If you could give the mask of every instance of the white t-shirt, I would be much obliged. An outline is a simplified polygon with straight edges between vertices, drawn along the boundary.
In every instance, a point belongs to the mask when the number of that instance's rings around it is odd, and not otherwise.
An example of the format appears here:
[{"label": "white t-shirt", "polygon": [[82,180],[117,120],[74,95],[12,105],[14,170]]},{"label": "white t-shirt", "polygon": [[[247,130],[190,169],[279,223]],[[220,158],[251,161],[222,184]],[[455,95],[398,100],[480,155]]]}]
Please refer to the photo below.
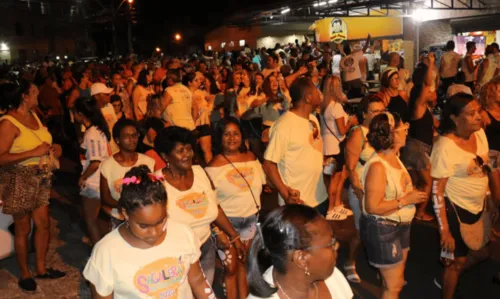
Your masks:
[{"label": "white t-shirt", "polygon": [[195,130],[195,124],[192,115],[192,94],[190,90],[185,86],[180,83],[178,83],[173,86],[167,87],[166,91],[172,98],[172,102],[168,105],[163,114],[163,119],[170,122],[174,125],[178,126],[183,127],[189,130]]},{"label": "white t-shirt", "polygon": [[137,104],[138,108],[142,115],[143,116],[145,116],[147,111],[147,100],[148,96],[154,93],[153,90],[144,87],[140,85],[136,85],[136,86],[133,91],[132,96],[133,100],[137,102]]},{"label": "white t-shirt", "polygon": [[343,58],[340,63],[340,69],[342,70],[344,77],[344,81],[350,81],[361,78],[361,72],[359,66],[359,62],[363,57],[363,52],[361,51],[357,51]]},{"label": "white t-shirt", "polygon": [[[138,157],[137,161],[133,166],[127,167],[122,166],[111,156],[103,161],[100,168],[103,176],[107,181],[109,189],[113,198],[118,201],[120,199],[122,186],[122,180],[127,172],[132,168],[138,166],[142,165],[146,165],[152,173],[154,171],[155,161],[151,158],[145,155],[138,153]],[[113,217],[120,219],[122,218],[121,214],[119,213],[117,209],[113,209],[112,212]]]},{"label": "white t-shirt", "polygon": [[470,87],[467,86],[463,84],[453,84],[449,86],[447,92],[447,98],[449,98],[458,93],[465,93],[471,95],[472,95],[472,91],[471,91]]},{"label": "white t-shirt", "polygon": [[163,242],[157,246],[147,249],[141,249],[133,247],[123,239],[118,229],[113,230],[97,243],[93,249],[92,254],[83,272],[84,277],[96,287],[96,291],[102,296],[107,296],[113,294],[113,298],[118,299],[141,298],[173,298],[192,299],[193,295],[187,277],[191,265],[199,260],[201,254],[199,243],[192,230],[187,226],[169,219],[167,223],[167,233]]},{"label": "white t-shirt", "polygon": [[[366,190],[365,184],[367,175],[370,167],[373,163],[378,162],[382,163],[385,169],[387,179],[384,198],[384,201],[393,201],[404,196],[409,192],[413,191],[413,187],[410,175],[401,161],[398,159],[401,169],[394,168],[376,153],[375,152],[365,165],[363,175],[361,179],[363,190]],[[399,222],[411,222],[415,214],[416,209],[414,204],[410,204],[389,215],[382,216],[374,215],[374,217],[387,219]],[[365,200],[367,196],[363,196],[363,213],[367,216]]]},{"label": "white t-shirt", "polygon": [[340,64],[342,57],[340,54],[336,54],[333,56],[332,63],[332,74],[335,75],[340,75]]},{"label": "white t-shirt", "polygon": [[[287,186],[300,191],[300,197],[308,206],[315,207],[325,201],[328,197],[323,178],[323,142],[321,136],[321,129],[317,119],[314,115],[310,115],[308,120],[296,115],[293,111],[288,111],[279,118],[270,129],[270,140],[264,158],[278,164],[278,170],[283,181]],[[318,137],[314,139],[313,132],[314,126],[309,122],[313,122],[318,129]],[[279,205],[286,204],[280,194],[279,199]]]},{"label": "white t-shirt", "polygon": [[441,72],[441,77],[444,78],[448,78],[456,76],[456,75],[458,71],[458,64],[461,60],[461,56],[457,53],[453,51],[447,51],[442,55],[441,59],[441,63],[444,63],[444,66]]},{"label": "white t-shirt", "polygon": [[[85,155],[85,159],[81,161],[83,168],[82,174],[86,170],[92,161],[102,161],[111,155],[111,150],[107,139],[105,134],[99,130],[96,126],[92,126],[85,132],[82,144],[79,146],[86,151]],[[86,186],[95,190],[99,192],[100,178],[100,173],[99,169],[87,178],[86,182]]]},{"label": "white t-shirt", "polygon": [[[345,277],[339,269],[335,268],[331,276],[324,281],[330,293],[332,299],[350,299],[354,296],[351,288]],[[263,275],[264,280],[269,284],[275,288],[273,276],[273,266],[270,266]],[[257,297],[251,294],[248,295],[247,299],[279,299],[279,294],[275,293],[269,297],[265,298]]]},{"label": "white t-shirt", "polygon": [[[488,67],[484,72],[484,74],[480,82],[478,83],[481,85],[483,85],[491,80],[494,76],[495,72],[497,68],[496,61],[496,56],[495,58],[494,54],[489,54],[486,58],[488,61]],[[481,68],[484,68],[484,64],[483,65],[482,63]]]},{"label": "white t-shirt", "polygon": [[484,200],[488,187],[488,178],[475,161],[476,156],[480,156],[486,164],[488,161],[488,142],[484,130],[482,129],[474,133],[477,141],[477,149],[476,154],[471,153],[462,149],[452,140],[442,135],[434,145],[431,154],[431,176],[434,178],[448,178],[445,191],[445,196],[449,198],[453,203],[464,209],[474,214],[481,212],[483,208]]},{"label": "white t-shirt", "polygon": [[[185,191],[180,191],[171,185],[165,180],[163,182],[167,192],[168,203],[167,204],[167,211],[169,218],[190,226],[193,230],[200,243],[203,244],[210,236],[210,224],[218,217],[218,204],[215,192],[213,190],[209,179],[202,167],[193,164],[192,168],[194,176],[193,184],[191,188]],[[155,174],[163,177],[162,170],[158,170]]]},{"label": "white t-shirt", "polygon": [[344,110],[341,104],[332,100],[325,110],[324,114],[321,118],[321,131],[324,143],[323,150],[324,155],[335,155],[340,153],[339,143],[343,141],[346,136],[339,133],[336,122],[336,119],[344,118],[344,121],[347,126],[348,120],[348,114]]},{"label": "white t-shirt", "polygon": [[[102,109],[101,107],[101,112],[103,116],[106,121],[111,135],[115,123],[117,122],[117,117],[113,107],[110,103],[107,103]],[[113,138],[111,139],[110,145],[111,151],[113,154],[119,151],[119,148]]]},{"label": "white t-shirt", "polygon": [[[254,215],[258,212],[256,205],[261,206],[260,196],[262,191],[262,186],[266,182],[264,173],[259,160],[245,162],[236,162],[232,164],[238,169],[236,170],[230,163],[220,167],[206,167],[205,169],[214,183],[218,200],[221,207],[228,217],[241,217],[245,218]],[[252,192],[250,192],[249,186],[250,184]]]}]

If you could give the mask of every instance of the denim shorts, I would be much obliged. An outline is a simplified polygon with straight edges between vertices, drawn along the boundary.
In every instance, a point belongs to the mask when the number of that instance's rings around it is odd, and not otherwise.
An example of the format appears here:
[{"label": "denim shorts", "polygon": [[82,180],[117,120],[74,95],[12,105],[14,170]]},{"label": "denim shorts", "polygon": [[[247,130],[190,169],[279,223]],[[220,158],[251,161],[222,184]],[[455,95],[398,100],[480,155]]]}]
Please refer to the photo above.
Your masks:
[{"label": "denim shorts", "polygon": [[258,217],[256,213],[255,215],[250,216],[245,218],[241,217],[228,217],[229,220],[234,228],[238,233],[240,235],[240,239],[242,242],[251,240],[255,237],[256,231],[256,225],[258,221]]},{"label": "denim shorts", "polygon": [[210,236],[202,245],[200,249],[201,251],[200,261],[200,265],[202,269],[208,283],[212,285],[214,278],[215,271],[216,253],[216,249],[212,238]]},{"label": "denim shorts", "polygon": [[403,261],[404,258],[403,251],[410,248],[410,223],[400,224],[393,223],[389,220],[381,219],[374,219],[373,216],[362,215],[360,222],[360,235],[367,252],[369,262],[373,267],[380,268],[389,268]]},{"label": "denim shorts", "polygon": [[80,192],[80,196],[82,196],[91,199],[100,200],[100,194],[99,190],[92,188],[88,187],[84,187]]}]

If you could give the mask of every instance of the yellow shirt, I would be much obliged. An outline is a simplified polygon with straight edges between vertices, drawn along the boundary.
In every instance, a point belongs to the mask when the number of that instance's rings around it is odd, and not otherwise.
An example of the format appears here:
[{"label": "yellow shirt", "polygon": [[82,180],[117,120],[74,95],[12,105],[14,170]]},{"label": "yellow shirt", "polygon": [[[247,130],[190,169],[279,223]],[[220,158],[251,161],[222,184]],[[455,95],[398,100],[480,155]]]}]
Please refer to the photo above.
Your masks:
[{"label": "yellow shirt", "polygon": [[[45,142],[52,145],[52,137],[47,128],[43,126],[43,125],[34,112],[32,115],[34,116],[38,124],[39,128],[36,130],[32,130],[28,128],[13,117],[9,115],[6,115],[0,118],[0,121],[5,120],[10,121],[13,125],[19,129],[20,133],[18,137],[14,139],[13,143],[8,153],[14,154],[26,152],[34,149],[40,145]],[[40,157],[34,157],[23,161],[18,163],[18,164],[23,166],[38,165],[40,161]]]}]

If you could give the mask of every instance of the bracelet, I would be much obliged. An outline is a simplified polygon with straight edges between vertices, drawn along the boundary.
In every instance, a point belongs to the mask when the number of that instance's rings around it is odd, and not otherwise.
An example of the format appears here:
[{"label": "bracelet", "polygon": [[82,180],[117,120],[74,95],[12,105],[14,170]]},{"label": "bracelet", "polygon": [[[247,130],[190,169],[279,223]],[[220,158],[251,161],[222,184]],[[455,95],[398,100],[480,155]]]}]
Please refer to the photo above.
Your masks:
[{"label": "bracelet", "polygon": [[235,236],[235,237],[230,239],[229,243],[231,244],[235,243],[239,238],[240,240],[240,235],[239,235]]}]

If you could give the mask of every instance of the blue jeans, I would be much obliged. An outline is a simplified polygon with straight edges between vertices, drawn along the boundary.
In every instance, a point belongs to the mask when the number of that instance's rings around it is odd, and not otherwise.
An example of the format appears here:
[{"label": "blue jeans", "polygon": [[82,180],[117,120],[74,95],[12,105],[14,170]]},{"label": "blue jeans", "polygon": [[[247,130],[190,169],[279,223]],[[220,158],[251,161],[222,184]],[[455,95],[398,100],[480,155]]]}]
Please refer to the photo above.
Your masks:
[{"label": "blue jeans", "polygon": [[240,235],[240,239],[242,242],[251,240],[255,237],[256,231],[256,225],[258,221],[258,217],[256,213],[255,215],[250,216],[245,218],[241,217],[228,217],[228,219],[231,223],[234,228],[238,233]]}]

